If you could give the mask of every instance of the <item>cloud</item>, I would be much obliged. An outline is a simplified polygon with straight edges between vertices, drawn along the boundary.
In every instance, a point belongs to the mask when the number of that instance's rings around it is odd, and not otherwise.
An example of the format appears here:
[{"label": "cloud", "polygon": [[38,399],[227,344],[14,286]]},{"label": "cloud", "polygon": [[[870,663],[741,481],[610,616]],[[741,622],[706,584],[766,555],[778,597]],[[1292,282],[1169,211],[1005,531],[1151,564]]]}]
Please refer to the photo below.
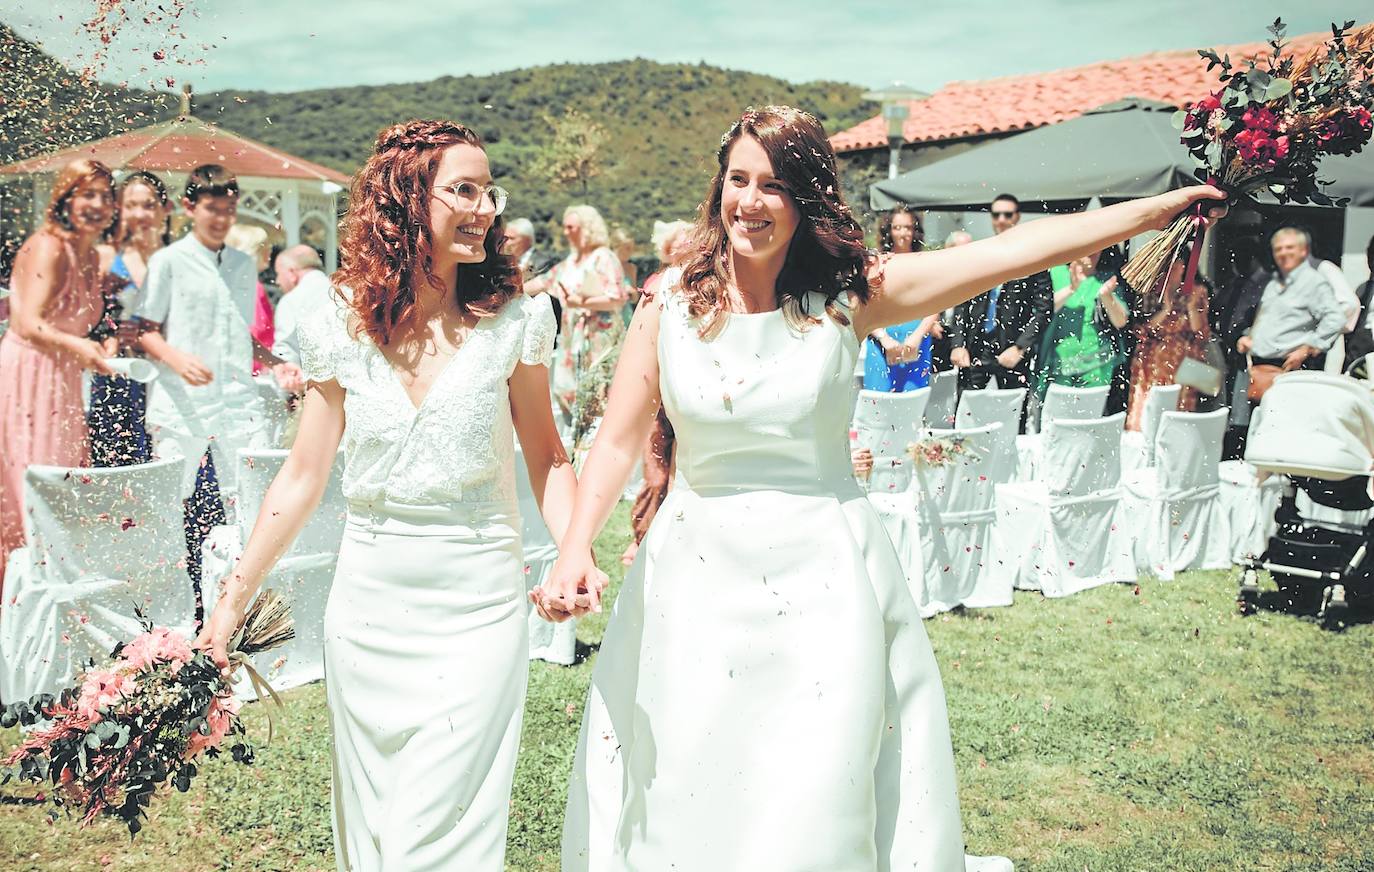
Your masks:
[{"label": "cloud", "polygon": [[[511,68],[567,62],[598,62],[639,56],[666,62],[697,62],[776,75],[794,81],[826,79],[876,86],[898,79],[930,91],[951,80],[989,78],[1065,67],[1155,51],[1261,40],[1266,23],[1284,13],[1294,34],[1325,29],[1329,21],[1361,17],[1352,2],[1310,0],[1297,9],[1284,0],[1249,0],[1241,17],[1232,5],[1163,0],[1147,4],[1082,0],[965,0],[957,4],[878,2],[871,0],[662,0],[658,2],[519,0],[462,7],[414,0],[237,0],[232,4],[189,4],[177,27],[145,26],[134,16],[113,44],[100,76],[106,80],[161,83],[164,76],[194,82],[198,89],[287,90],[429,80],[444,75],[485,74]],[[92,8],[91,0],[53,0],[48,4],[27,3],[2,18],[27,38],[37,38],[62,59],[83,67],[97,45],[79,26]],[[169,0],[125,0],[125,9],[153,8]],[[151,52],[161,48],[169,60],[154,63]]]}]

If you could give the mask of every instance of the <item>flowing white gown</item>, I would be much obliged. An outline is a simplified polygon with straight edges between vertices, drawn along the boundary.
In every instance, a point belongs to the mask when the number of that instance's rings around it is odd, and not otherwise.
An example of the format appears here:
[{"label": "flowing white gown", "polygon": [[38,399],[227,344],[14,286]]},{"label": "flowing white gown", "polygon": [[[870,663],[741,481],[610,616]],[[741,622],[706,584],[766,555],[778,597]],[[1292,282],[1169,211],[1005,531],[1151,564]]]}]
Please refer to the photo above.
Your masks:
[{"label": "flowing white gown", "polygon": [[333,732],[333,792],[335,849],[339,869],[354,872],[504,872],[508,809],[527,678],[526,602],[513,462],[514,444],[508,381],[518,362],[543,365],[549,356],[555,325],[547,298],[518,298],[479,322],[416,408],[380,350],[367,339],[350,336],[340,307],[335,306],[303,325],[302,359],[306,378],[317,381],[336,379],[347,390],[344,489],[349,505],[346,530],[324,619],[326,689]]},{"label": "flowing white gown", "polygon": [[950,872],[966,868],[944,693],[933,653],[889,539],[852,473],[847,432],[856,397],[853,375],[860,344],[852,331],[823,314],[823,298],[813,293],[807,305],[821,320],[802,333],[788,327],[781,312],[730,315],[722,334],[703,342],[678,295],[666,298],[658,344],[662,400],[677,434],[678,483],[658,513],[617,600],[596,666],[576,758],[563,841],[564,872],[720,872],[837,872],[887,870]]}]

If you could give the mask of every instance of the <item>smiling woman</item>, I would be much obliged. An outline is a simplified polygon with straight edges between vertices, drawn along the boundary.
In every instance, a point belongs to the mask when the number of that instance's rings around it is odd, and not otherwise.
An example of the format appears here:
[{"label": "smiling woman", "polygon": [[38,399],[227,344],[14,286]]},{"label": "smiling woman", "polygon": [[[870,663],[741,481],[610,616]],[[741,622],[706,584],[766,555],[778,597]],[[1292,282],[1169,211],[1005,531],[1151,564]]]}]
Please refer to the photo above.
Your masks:
[{"label": "smiling woman", "polygon": [[320,500],[342,441],[348,518],[324,618],[326,688],[333,730],[334,829],[338,867],[353,872],[464,870],[502,872],[510,793],[525,693],[527,642],[524,575],[513,463],[517,435],[547,527],[558,537],[566,527],[576,482],[553,423],[546,366],[555,329],[549,300],[521,295],[514,260],[498,254],[505,192],[493,186],[482,141],[466,127],[449,121],[412,121],[385,129],[354,185],[342,248],[345,267],[335,277],[337,298],[300,325],[303,370],[309,386],[294,449],[263,501],[257,524],[200,641],[224,665],[226,642],[243,620],[245,606]]},{"label": "smiling woman", "polygon": [[103,348],[87,336],[103,313],[101,274],[95,245],[114,219],[116,211],[111,171],[98,161],[79,159],[65,166],[55,179],[54,192],[44,225],[24,243],[16,258],[12,277],[11,328],[0,341],[0,502],[0,589],[9,552],[24,544],[22,495],[24,470],[30,464],[89,466],[88,429],[83,415],[81,370],[110,375]]}]

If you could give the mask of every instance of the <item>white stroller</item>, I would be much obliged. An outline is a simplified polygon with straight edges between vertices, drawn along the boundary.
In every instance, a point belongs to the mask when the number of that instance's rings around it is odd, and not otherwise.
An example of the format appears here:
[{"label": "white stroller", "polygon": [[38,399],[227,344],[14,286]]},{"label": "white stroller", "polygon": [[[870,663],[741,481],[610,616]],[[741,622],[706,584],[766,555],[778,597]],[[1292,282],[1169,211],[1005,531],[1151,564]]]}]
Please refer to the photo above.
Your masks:
[{"label": "white stroller", "polygon": [[1316,612],[1325,627],[1335,629],[1345,624],[1350,600],[1374,595],[1374,516],[1369,477],[1374,469],[1374,400],[1370,382],[1322,372],[1294,372],[1277,377],[1252,418],[1245,459],[1262,473],[1283,475],[1284,488],[1275,519],[1278,528],[1268,542],[1265,553],[1242,564],[1238,600],[1242,614],[1250,614],[1259,602],[1259,569],[1268,570],[1279,588],[1281,604],[1304,612],[1321,600]]}]

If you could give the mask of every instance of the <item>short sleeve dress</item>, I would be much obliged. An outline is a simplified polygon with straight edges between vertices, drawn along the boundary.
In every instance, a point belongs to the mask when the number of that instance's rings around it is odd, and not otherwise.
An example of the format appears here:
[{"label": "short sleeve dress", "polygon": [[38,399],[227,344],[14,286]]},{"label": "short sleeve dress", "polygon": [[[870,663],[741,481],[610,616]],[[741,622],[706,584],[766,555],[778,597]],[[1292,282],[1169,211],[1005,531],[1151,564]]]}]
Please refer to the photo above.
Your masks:
[{"label": "short sleeve dress", "polygon": [[476,325],[417,407],[379,348],[350,327],[350,311],[338,300],[302,325],[302,365],[307,380],[336,382],[345,389],[344,494],[349,503],[347,524],[324,620],[326,685],[333,732],[333,795],[337,868],[363,872],[398,869],[503,872],[509,795],[518,745],[527,671],[526,601],[514,473],[514,443],[509,380],[518,364],[543,365],[551,352],[555,326],[548,297],[517,297]]}]

